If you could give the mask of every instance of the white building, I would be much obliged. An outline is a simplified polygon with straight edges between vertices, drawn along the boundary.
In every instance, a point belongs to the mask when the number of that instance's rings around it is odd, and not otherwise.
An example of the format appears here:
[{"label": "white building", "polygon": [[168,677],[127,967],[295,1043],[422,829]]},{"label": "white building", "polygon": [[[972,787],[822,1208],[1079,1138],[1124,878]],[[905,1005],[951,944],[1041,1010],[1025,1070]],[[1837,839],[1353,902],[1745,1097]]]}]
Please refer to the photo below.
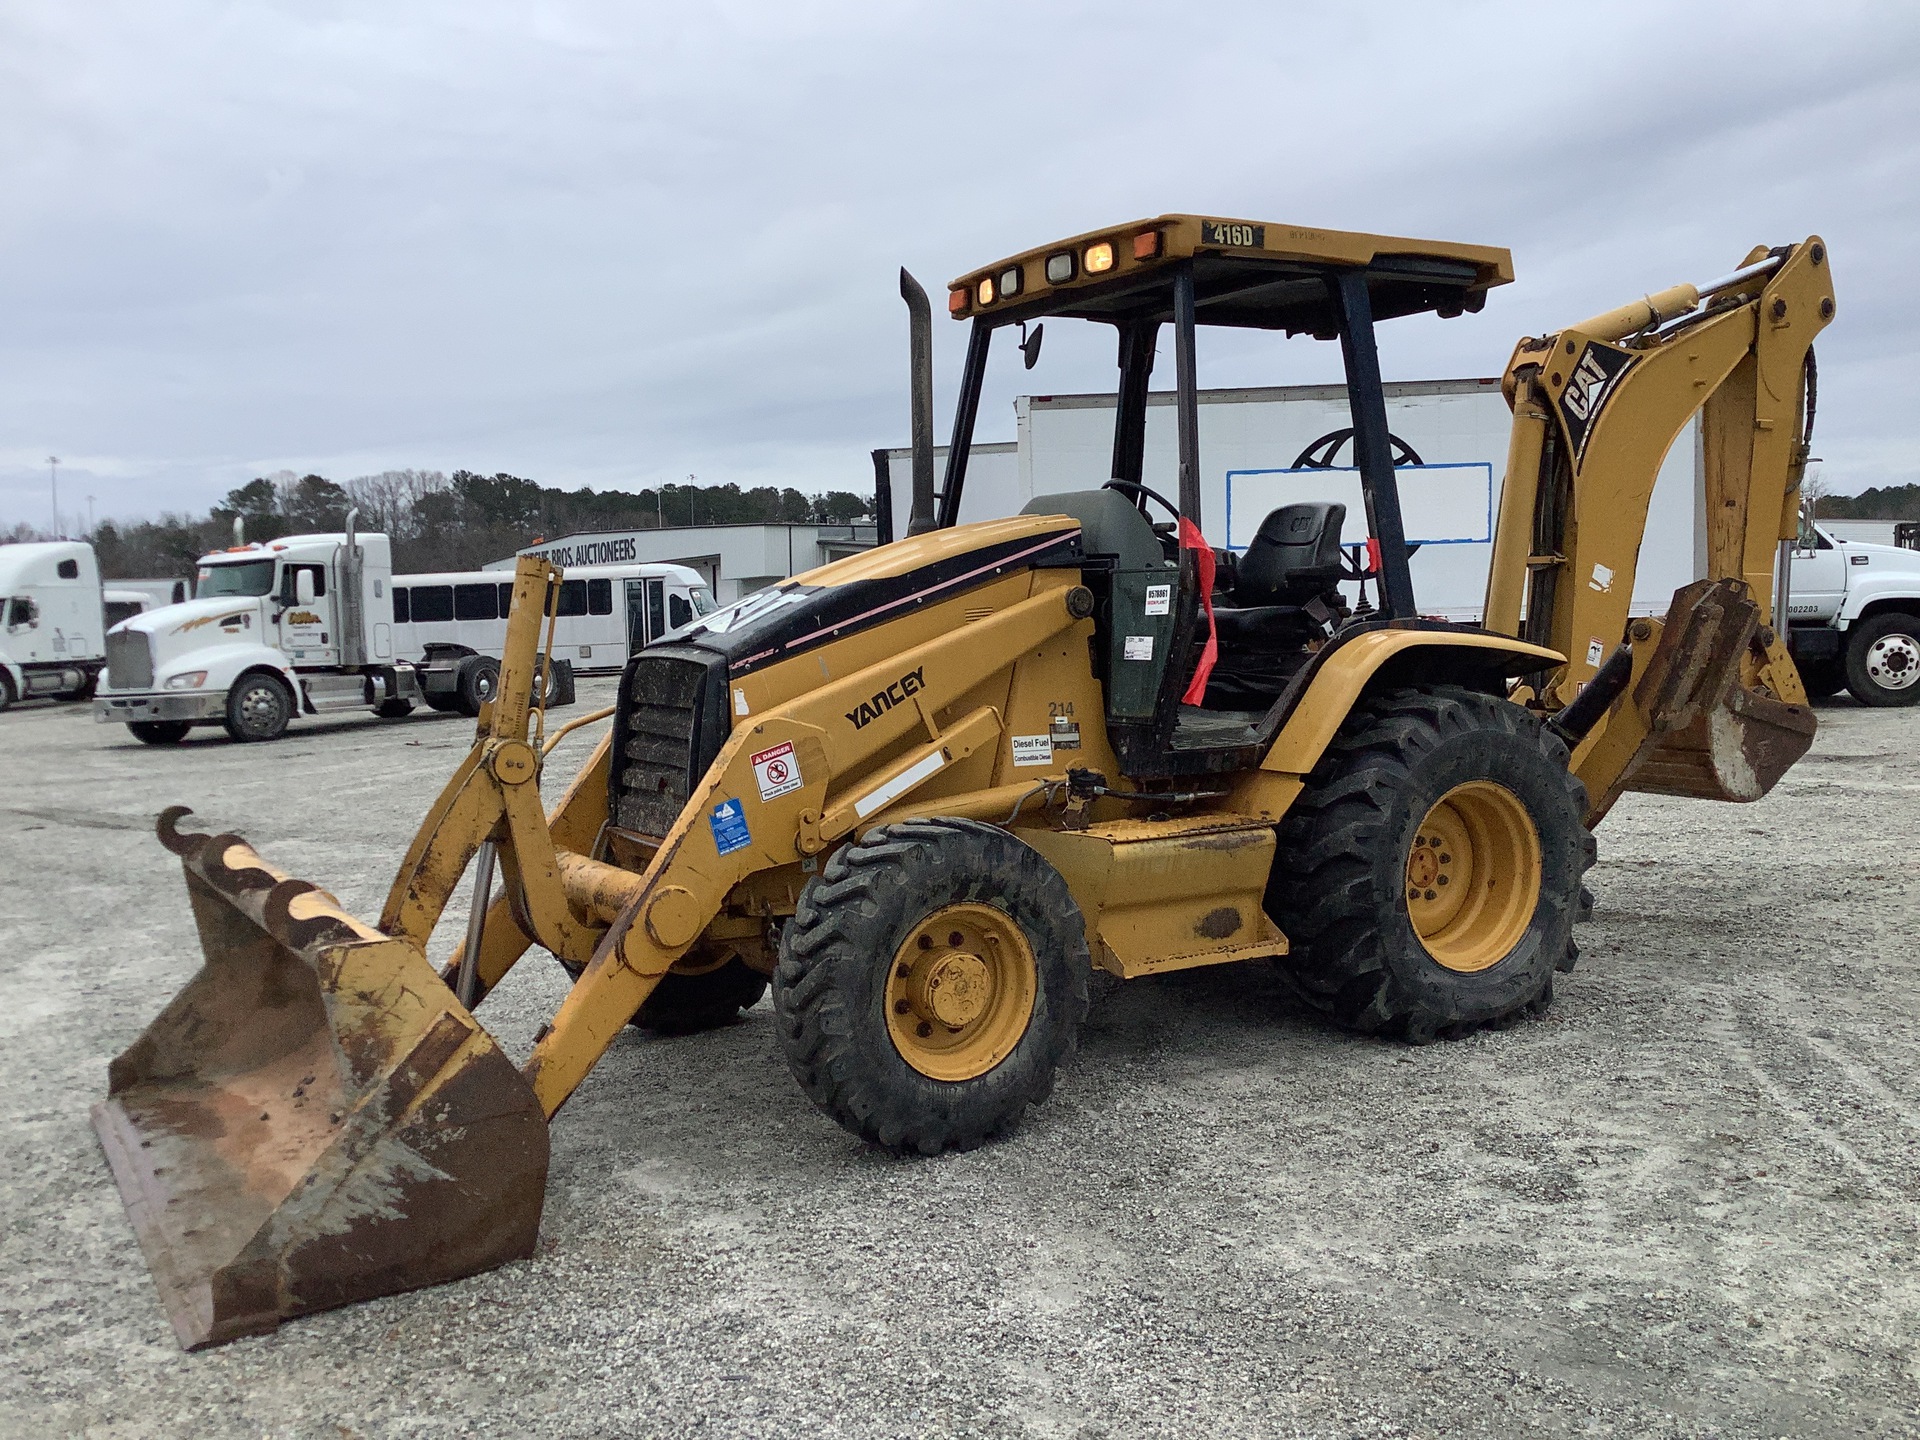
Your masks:
[{"label": "white building", "polygon": [[837,525],[809,524],[731,524],[580,533],[542,541],[483,568],[510,569],[519,556],[542,556],[565,568],[591,564],[661,563],[685,565],[701,574],[717,602],[724,605],[788,577],[874,546],[876,528],[871,524]]}]

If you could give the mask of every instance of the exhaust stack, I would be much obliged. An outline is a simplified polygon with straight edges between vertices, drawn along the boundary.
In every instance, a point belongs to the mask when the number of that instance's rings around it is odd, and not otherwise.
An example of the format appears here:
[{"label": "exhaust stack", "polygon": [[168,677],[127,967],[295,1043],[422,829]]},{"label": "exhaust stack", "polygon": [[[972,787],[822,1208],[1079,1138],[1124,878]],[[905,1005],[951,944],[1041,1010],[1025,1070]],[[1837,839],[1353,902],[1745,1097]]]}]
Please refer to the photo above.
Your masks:
[{"label": "exhaust stack", "polygon": [[931,309],[926,291],[904,267],[900,271],[900,292],[910,311],[910,367],[912,467],[912,507],[907,534],[918,535],[935,529]]}]

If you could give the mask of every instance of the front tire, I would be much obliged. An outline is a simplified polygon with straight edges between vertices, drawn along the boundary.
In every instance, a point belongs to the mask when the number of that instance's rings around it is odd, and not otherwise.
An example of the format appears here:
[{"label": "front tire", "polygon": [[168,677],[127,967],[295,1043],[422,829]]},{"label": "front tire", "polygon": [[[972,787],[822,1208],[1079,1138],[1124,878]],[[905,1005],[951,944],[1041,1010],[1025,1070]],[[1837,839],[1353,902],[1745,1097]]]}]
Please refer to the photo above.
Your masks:
[{"label": "front tire", "polygon": [[1061,876],[1043,857],[1004,830],[972,820],[932,819],[885,826],[836,852],[807,884],[784,931],[772,989],[779,1035],[789,1066],[814,1103],[852,1133],[895,1152],[933,1154],[972,1147],[1009,1128],[1050,1093],[1056,1070],[1072,1052],[1088,1005],[1090,962],[1081,914]]},{"label": "front tire", "polygon": [[134,738],[146,745],[163,746],[177,744],[187,736],[191,727],[187,722],[173,721],[135,721],[127,723],[127,728]]},{"label": "front tire", "polygon": [[1920,702],[1920,618],[1903,612],[1887,612],[1855,625],[1850,633],[1845,661],[1846,688],[1862,704],[1877,707],[1904,707]]},{"label": "front tire", "polygon": [[1504,700],[1453,686],[1387,691],[1350,715],[1282,826],[1268,908],[1294,945],[1283,966],[1308,1004],[1351,1028],[1419,1041],[1461,1034],[1549,1004],[1556,969],[1569,969],[1577,953],[1570,934],[1580,907],[1582,876],[1594,858],[1583,785],[1568,772],[1566,748],[1532,714]]},{"label": "front tire", "polygon": [[394,697],[379,702],[374,708],[373,712],[379,719],[398,719],[408,717],[414,708],[414,701],[403,697]]},{"label": "front tire", "polygon": [[11,677],[5,670],[0,670],[0,714],[12,707],[17,698]]},{"label": "front tire", "polygon": [[287,729],[293,714],[293,699],[284,682],[264,672],[254,672],[241,677],[229,691],[224,726],[231,739],[239,743],[265,742],[280,738]]}]

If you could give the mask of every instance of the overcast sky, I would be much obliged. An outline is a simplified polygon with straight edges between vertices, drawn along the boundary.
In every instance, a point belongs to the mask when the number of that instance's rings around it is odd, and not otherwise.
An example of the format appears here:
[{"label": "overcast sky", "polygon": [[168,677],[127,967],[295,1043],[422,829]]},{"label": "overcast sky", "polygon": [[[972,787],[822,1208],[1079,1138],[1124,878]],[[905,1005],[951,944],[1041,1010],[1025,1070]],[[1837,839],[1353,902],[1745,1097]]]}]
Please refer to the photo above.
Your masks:
[{"label": "overcast sky", "polygon": [[[387,468],[507,470],[548,484],[638,487],[668,479],[865,489],[870,448],[906,441],[905,324],[894,273],[904,263],[935,293],[958,272],[1090,227],[1177,210],[1508,245],[1519,277],[1475,317],[1397,321],[1380,332],[1389,379],[1498,374],[1518,334],[1548,330],[1666,284],[1724,273],[1751,247],[1823,234],[1831,245],[1841,313],[1822,341],[1818,453],[1833,491],[1919,480],[1920,7],[1913,4],[1372,4],[720,3],[37,3],[9,0],[0,23],[0,522],[50,523],[46,455],[59,454],[63,509],[124,517],[203,507],[252,476],[286,468],[342,479]],[[981,418],[981,439],[1012,438],[1011,396],[1108,387],[1112,348],[1058,326],[1031,376],[1004,356]],[[1239,337],[1201,347],[1203,385],[1337,379],[1336,346]],[[942,433],[965,330],[936,318]]]}]

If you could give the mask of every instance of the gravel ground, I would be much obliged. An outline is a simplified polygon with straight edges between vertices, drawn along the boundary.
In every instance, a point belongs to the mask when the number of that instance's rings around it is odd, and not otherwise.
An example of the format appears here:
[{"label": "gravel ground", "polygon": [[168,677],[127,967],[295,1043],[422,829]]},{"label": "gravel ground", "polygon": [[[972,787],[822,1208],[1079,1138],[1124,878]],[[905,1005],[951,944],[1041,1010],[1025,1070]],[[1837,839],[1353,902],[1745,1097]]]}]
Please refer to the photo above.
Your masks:
[{"label": "gravel ground", "polygon": [[[413,827],[471,734],[457,718],[308,721],[276,746],[236,747],[212,731],[173,751],[145,749],[72,706],[27,705],[0,720],[10,759],[0,850],[1,1301],[9,1337],[0,1378],[0,1430],[9,1435],[166,1436],[736,1435],[909,1436],[1920,1436],[1915,1200],[1920,1194],[1920,987],[1916,987],[1917,714],[1868,710],[1827,704],[1817,749],[1763,804],[1738,808],[1630,795],[1603,828],[1584,957],[1546,1020],[1419,1050],[1332,1033],[1298,1011],[1258,965],[1102,987],[1075,1062],[1017,1136],[973,1154],[904,1163],[867,1151],[810,1108],[778,1059],[765,1003],[728,1031],[680,1040],[623,1035],[559,1119],[539,1257],[463,1283],[332,1312],[198,1356],[178,1352],[86,1119],[109,1063],[198,965],[179,869],[151,837],[151,815],[178,800],[371,918]],[[564,992],[557,966],[528,962],[482,1010],[516,1056]]]}]

